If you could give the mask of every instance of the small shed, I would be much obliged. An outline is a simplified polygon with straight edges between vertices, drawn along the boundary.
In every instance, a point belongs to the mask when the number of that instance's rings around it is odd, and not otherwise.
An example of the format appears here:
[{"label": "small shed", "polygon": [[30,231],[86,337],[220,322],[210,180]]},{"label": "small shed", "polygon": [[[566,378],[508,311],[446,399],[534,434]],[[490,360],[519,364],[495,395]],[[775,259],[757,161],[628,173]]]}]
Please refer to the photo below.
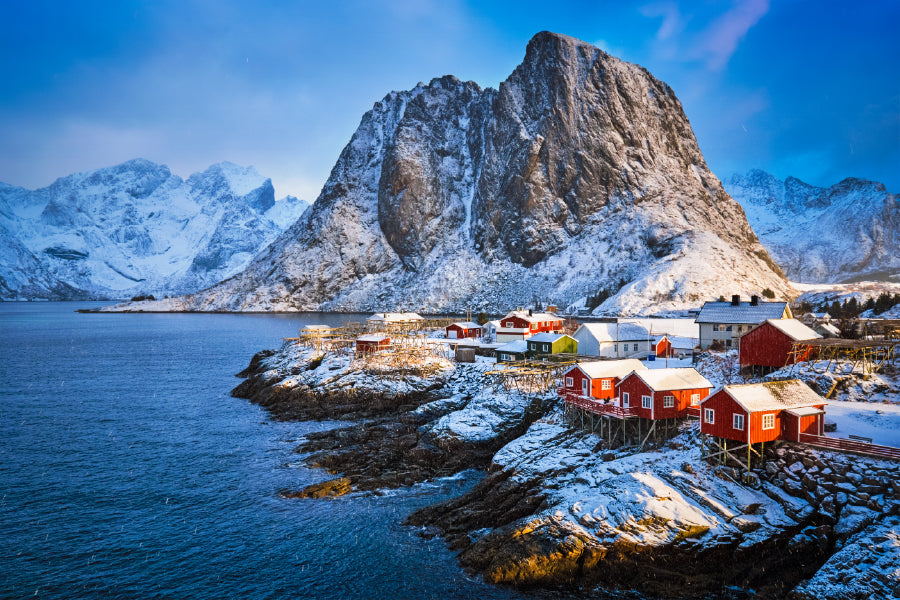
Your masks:
[{"label": "small shed", "polygon": [[637,370],[624,377],[616,387],[617,395],[621,398],[622,406],[634,408],[637,416],[646,419],[655,420],[687,417],[689,408],[696,408],[712,389],[712,384],[693,368],[664,368],[660,369]]},{"label": "small shed", "polygon": [[447,339],[454,339],[477,338],[482,336],[483,332],[482,326],[474,322],[456,322],[446,327],[445,330]]},{"label": "small shed", "polygon": [[701,432],[719,438],[753,444],[778,440],[798,441],[800,432],[824,435],[824,414],[825,400],[800,380],[789,380],[737,385],[727,385],[718,389],[701,402]]},{"label": "small shed", "polygon": [[389,349],[391,346],[391,341],[389,336],[381,334],[369,334],[367,335],[359,336],[356,341],[356,352],[361,353],[374,353],[383,350]]},{"label": "small shed", "polygon": [[470,346],[464,346],[458,345],[455,350],[455,360],[459,363],[476,363],[476,357],[475,348]]},{"label": "small shed", "polygon": [[636,359],[625,359],[610,361],[591,361],[577,364],[564,374],[563,379],[564,384],[558,391],[560,395],[571,394],[600,399],[612,399],[615,395],[615,386],[621,379],[633,371],[648,369],[641,361]]},{"label": "small shed", "polygon": [[670,339],[666,334],[661,336],[655,336],[651,339],[650,352],[658,358],[669,357],[675,356],[675,350]]},{"label": "small shed", "polygon": [[517,341],[510,342],[498,347],[495,350],[495,356],[498,362],[511,362],[525,360],[527,349],[527,344],[525,340],[515,340]]},{"label": "small shed", "polygon": [[[742,369],[753,368],[760,371],[770,371],[778,369],[793,363],[795,358],[791,355],[792,346],[795,342],[812,339],[818,339],[823,337],[797,319],[769,319],[744,335],[740,338],[739,353],[740,365]],[[799,361],[806,361],[809,357],[809,348],[805,354],[798,357]]]},{"label": "small shed", "polygon": [[572,337],[566,334],[544,333],[540,333],[530,337],[527,341],[527,351],[530,356],[541,355],[566,353],[577,354],[578,342]]}]

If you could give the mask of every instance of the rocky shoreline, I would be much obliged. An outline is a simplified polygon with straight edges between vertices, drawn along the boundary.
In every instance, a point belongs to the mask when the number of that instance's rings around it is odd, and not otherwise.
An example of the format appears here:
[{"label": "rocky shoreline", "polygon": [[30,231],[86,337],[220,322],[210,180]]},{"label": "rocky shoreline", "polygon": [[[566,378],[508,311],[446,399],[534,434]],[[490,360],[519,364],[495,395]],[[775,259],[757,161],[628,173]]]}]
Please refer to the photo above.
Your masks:
[{"label": "rocky shoreline", "polygon": [[[286,345],[279,350],[256,354],[232,394],[262,405],[277,419],[352,419],[349,427],[313,434],[298,448],[308,464],[328,470],[338,478],[328,489],[368,491],[409,485],[473,468],[487,470],[487,477],[466,495],[415,512],[407,521],[427,536],[441,535],[459,555],[462,566],[494,583],[526,586],[632,590],[662,598],[714,597],[724,592],[733,597],[753,596],[792,599],[869,597],[900,592],[900,506],[900,467],[895,463],[813,450],[787,444],[768,450],[766,465],[747,481],[731,468],[701,462],[696,430],[688,427],[644,452],[606,447],[597,436],[567,424],[554,393],[531,396],[507,390],[485,375],[489,364],[457,365],[436,359],[417,372],[369,373],[345,355],[324,356],[298,346]],[[330,492],[300,490],[283,496],[322,497]]]}]

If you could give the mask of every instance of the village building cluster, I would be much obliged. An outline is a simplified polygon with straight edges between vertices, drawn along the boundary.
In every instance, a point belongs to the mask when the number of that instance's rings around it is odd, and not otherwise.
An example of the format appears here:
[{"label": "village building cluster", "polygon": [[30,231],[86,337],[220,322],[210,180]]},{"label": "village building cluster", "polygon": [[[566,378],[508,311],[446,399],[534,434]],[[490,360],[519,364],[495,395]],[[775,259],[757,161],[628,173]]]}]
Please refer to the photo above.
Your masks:
[{"label": "village building cluster", "polygon": [[[760,376],[793,364],[825,357],[858,356],[887,360],[900,340],[829,340],[833,327],[827,314],[809,314],[795,320],[786,302],[766,302],[753,295],[747,302],[734,295],[730,301],[706,302],[698,312],[690,334],[646,319],[618,319],[607,322],[572,323],[552,310],[542,311],[519,308],[494,321],[428,319],[411,312],[375,313],[344,344],[352,343],[357,357],[389,352],[396,344],[407,345],[414,335],[420,348],[451,348],[458,362],[474,362],[476,354],[495,357],[495,372],[511,381],[525,381],[542,386],[557,384],[568,413],[612,443],[644,445],[651,437],[657,439],[690,418],[697,422],[704,441],[704,456],[709,459],[735,459],[749,467],[755,457],[761,457],[765,444],[783,440],[815,444],[824,437],[826,399],[798,379],[716,387],[691,366],[684,365],[696,352],[712,349],[736,351],[742,371]],[[325,335],[320,328],[309,326],[307,335]],[[443,331],[443,339],[435,339],[434,331]],[[670,359],[679,366],[667,366]]]}]

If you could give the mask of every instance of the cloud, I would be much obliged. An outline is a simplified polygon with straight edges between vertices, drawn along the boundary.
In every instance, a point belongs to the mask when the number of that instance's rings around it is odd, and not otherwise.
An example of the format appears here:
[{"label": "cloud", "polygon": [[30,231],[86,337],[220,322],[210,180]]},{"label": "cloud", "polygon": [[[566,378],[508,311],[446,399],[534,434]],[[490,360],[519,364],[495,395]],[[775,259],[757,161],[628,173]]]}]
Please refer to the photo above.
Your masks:
[{"label": "cloud", "polygon": [[640,10],[643,15],[647,17],[663,17],[662,22],[656,34],[656,40],[663,41],[668,39],[673,36],[681,33],[684,27],[684,20],[679,10],[677,3],[673,1],[666,2],[658,2],[643,6]]},{"label": "cloud", "polygon": [[710,26],[699,38],[698,51],[705,61],[707,67],[712,70],[719,70],[725,66],[736,50],[739,42],[754,25],[769,11],[769,0],[748,0],[737,4],[730,10],[714,21]]}]

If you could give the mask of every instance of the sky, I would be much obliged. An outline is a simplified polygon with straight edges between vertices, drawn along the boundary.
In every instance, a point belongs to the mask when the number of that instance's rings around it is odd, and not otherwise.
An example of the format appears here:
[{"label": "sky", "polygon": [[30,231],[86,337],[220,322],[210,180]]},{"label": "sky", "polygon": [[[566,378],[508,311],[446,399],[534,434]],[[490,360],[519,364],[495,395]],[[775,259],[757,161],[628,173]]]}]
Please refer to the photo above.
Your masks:
[{"label": "sky", "polygon": [[496,88],[523,59],[527,42],[538,31],[549,30],[585,40],[622,59],[640,64],[672,87],[686,111],[710,168],[722,179],[756,168],[824,187],[851,176],[884,182],[891,192],[900,193],[900,1],[701,0],[488,2],[449,0],[352,1],[122,0],[1,0],[0,9],[0,181],[36,190],[67,174],[118,164],[139,157],[163,164],[184,178],[222,160],[252,166],[273,181],[278,198],[288,194],[313,201],[364,113],[391,90],[403,90],[446,74]]}]

